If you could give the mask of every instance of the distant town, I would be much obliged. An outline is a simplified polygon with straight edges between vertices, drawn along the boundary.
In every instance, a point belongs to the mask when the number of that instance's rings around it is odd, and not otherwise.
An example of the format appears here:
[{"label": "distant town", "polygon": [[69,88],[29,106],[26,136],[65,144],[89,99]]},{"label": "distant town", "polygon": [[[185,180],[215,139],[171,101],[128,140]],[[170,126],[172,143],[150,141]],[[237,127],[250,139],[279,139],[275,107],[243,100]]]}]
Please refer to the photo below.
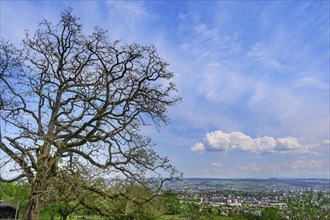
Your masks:
[{"label": "distant town", "polygon": [[180,200],[188,202],[195,201],[195,204],[202,206],[207,206],[215,208],[218,212],[219,215],[228,216],[230,213],[241,214],[245,212],[249,212],[255,216],[262,216],[262,210],[267,207],[270,207],[280,211],[286,210],[288,207],[287,201],[291,198],[296,198],[304,192],[311,192],[318,195],[320,199],[319,203],[317,204],[321,211],[329,212],[330,208],[330,179],[278,179],[274,178],[268,179],[214,179],[192,178],[187,178],[174,182],[168,183],[165,188],[172,190],[177,193]]}]

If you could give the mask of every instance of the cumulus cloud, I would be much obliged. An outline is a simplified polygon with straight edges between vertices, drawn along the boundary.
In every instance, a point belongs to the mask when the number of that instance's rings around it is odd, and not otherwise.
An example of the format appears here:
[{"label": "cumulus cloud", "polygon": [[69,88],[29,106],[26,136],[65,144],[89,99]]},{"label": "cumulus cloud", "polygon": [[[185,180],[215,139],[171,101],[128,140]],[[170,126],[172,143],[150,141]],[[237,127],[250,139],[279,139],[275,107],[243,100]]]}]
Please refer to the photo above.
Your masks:
[{"label": "cumulus cloud", "polygon": [[259,154],[262,153],[282,153],[286,152],[293,153],[310,153],[307,147],[300,144],[297,138],[289,136],[290,137],[279,138],[275,139],[274,137],[266,136],[261,137],[253,138],[241,132],[235,132],[227,133],[219,130],[206,134],[204,140],[205,144],[201,143],[197,143],[190,149],[197,152],[210,151],[221,151],[225,152],[234,151],[241,151],[255,153]]},{"label": "cumulus cloud", "polygon": [[277,140],[277,144],[276,149],[278,150],[282,150],[284,151],[292,149],[299,149],[301,146],[298,142],[297,138],[293,137],[289,136],[291,137],[282,138],[278,138]]},{"label": "cumulus cloud", "polygon": [[191,149],[192,151],[197,152],[202,152],[206,149],[205,148],[203,143],[196,143]]}]

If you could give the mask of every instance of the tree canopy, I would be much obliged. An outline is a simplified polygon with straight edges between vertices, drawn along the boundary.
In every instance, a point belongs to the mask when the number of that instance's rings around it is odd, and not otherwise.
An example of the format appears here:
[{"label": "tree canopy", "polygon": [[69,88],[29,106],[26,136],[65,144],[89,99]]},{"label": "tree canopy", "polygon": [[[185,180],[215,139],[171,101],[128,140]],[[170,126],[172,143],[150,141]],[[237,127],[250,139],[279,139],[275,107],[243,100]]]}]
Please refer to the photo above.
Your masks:
[{"label": "tree canopy", "polygon": [[[0,175],[0,181],[14,181],[24,178],[31,184],[31,194],[24,219],[37,219],[53,181],[57,182],[64,167],[76,173],[87,167],[94,175],[114,177],[143,185],[156,181],[161,185],[163,181],[177,177],[179,173],[169,162],[167,158],[160,157],[152,148],[153,144],[150,137],[142,136],[141,129],[145,126],[152,125],[159,126],[166,125],[168,120],[166,114],[168,108],[174,105],[180,100],[173,79],[174,74],[168,70],[168,64],[160,58],[154,46],[145,46],[133,43],[124,45],[119,41],[110,41],[105,30],[98,27],[89,35],[85,35],[77,17],[73,15],[71,8],[63,11],[59,22],[54,24],[46,20],[41,22],[38,30],[33,34],[27,33],[20,49],[6,40],[2,39],[0,49],[0,116],[7,128],[0,141],[0,150],[7,156],[1,160],[0,168],[13,173],[6,176]],[[164,173],[167,178],[162,178]]]}]

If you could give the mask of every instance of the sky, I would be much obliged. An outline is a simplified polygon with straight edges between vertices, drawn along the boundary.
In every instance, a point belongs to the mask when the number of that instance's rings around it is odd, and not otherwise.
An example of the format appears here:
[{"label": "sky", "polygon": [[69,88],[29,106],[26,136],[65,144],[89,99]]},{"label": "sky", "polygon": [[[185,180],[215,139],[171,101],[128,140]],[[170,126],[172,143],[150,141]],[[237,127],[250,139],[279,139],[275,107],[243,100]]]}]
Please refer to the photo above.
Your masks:
[{"label": "sky", "polygon": [[143,133],[152,137],[157,152],[162,156],[167,156],[170,160],[186,177],[217,178],[289,178],[312,177],[330,178],[329,151],[330,138],[329,41],[329,1],[83,1],[17,1],[1,0],[1,37],[19,44],[25,35],[25,30],[33,32],[44,18],[55,23],[59,20],[61,12],[71,6],[75,15],[79,17],[86,33],[90,33],[96,25],[106,29],[111,40],[119,40],[123,43],[139,43],[145,45],[155,45],[160,56],[170,64],[168,68],[176,74],[174,80],[178,87],[182,102],[169,110],[168,115],[170,122],[168,126],[157,129],[150,127],[143,129]]}]

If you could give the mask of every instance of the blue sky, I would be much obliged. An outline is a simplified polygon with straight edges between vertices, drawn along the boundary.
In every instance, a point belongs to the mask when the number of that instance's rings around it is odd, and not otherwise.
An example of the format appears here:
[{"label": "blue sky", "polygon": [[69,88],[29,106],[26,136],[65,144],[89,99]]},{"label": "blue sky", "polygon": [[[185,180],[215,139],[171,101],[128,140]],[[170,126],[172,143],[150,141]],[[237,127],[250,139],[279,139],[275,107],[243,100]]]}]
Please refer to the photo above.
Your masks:
[{"label": "blue sky", "polygon": [[86,32],[91,32],[95,25],[107,29],[111,40],[121,39],[123,43],[135,42],[148,45],[152,44],[156,46],[161,57],[169,62],[171,71],[176,72],[175,80],[183,100],[180,104],[169,111],[170,124],[166,127],[156,130],[152,127],[146,128],[142,132],[151,136],[157,145],[155,149],[161,156],[167,156],[178,169],[184,173],[184,177],[251,178],[290,177],[329,177],[329,135],[330,131],[329,98],[329,1],[155,1],[6,1],[1,1],[1,37],[12,40],[16,44],[24,37],[25,29],[34,30],[43,18],[57,22],[61,11],[69,7],[73,7],[75,15],[79,16]]}]

